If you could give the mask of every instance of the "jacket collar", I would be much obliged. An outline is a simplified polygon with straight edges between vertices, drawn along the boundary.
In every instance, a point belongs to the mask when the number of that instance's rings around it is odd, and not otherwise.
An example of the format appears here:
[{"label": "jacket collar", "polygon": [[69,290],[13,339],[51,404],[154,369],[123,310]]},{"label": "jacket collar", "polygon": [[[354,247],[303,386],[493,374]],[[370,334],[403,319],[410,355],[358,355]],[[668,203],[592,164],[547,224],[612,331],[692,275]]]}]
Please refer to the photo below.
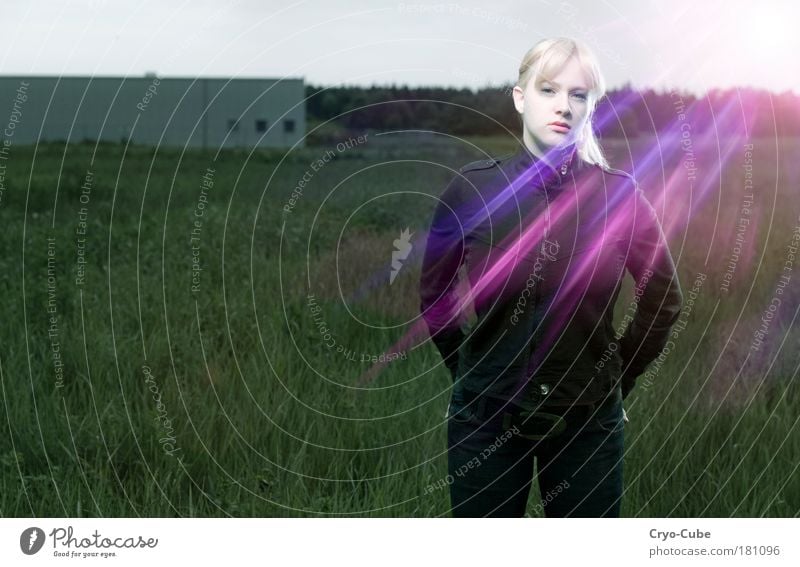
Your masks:
[{"label": "jacket collar", "polygon": [[[553,148],[548,152],[547,161],[536,156],[529,150],[522,140],[518,140],[518,146],[513,158],[516,175],[520,175],[530,169],[532,174],[531,182],[538,186],[543,184],[548,188],[559,186],[565,178],[569,177],[582,167],[582,161],[578,154],[576,146],[572,144],[565,148]],[[559,164],[554,168],[550,163]]]}]

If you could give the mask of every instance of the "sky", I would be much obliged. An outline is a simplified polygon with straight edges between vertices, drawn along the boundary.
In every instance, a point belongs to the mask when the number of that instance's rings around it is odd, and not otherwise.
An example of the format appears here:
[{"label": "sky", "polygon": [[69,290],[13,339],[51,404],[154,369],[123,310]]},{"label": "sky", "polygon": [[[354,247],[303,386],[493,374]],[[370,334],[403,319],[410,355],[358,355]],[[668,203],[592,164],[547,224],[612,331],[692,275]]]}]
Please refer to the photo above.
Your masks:
[{"label": "sky", "polygon": [[790,89],[800,95],[800,77],[796,54],[800,52],[800,33],[793,29],[800,20],[800,3],[787,0],[748,2],[741,0],[589,0],[498,0],[491,2],[399,2],[384,0],[298,1],[244,0],[3,0],[3,45],[0,49],[0,75],[140,76],[152,71],[159,76],[204,77],[301,77],[313,85],[388,85],[469,87],[499,86],[516,80],[520,58],[537,40],[554,36],[571,36],[585,41],[596,53],[609,88],[629,83],[635,87],[674,88],[699,94],[713,88],[756,87],[779,93]]}]

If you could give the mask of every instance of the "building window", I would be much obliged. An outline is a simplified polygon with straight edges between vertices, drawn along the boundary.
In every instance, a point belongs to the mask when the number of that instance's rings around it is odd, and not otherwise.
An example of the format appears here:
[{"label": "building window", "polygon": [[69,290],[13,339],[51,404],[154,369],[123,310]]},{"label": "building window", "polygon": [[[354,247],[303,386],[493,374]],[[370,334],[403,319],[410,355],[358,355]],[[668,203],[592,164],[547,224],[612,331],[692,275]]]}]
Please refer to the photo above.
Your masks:
[{"label": "building window", "polygon": [[268,121],[264,119],[259,119],[255,121],[255,126],[256,132],[261,133],[263,133],[267,131],[267,129]]},{"label": "building window", "polygon": [[228,131],[230,132],[234,132],[238,131],[239,127],[239,121],[235,119],[229,119],[228,122]]},{"label": "building window", "polygon": [[284,132],[286,133],[290,133],[294,132],[295,128],[295,121],[292,119],[288,119],[283,121],[284,127]]}]

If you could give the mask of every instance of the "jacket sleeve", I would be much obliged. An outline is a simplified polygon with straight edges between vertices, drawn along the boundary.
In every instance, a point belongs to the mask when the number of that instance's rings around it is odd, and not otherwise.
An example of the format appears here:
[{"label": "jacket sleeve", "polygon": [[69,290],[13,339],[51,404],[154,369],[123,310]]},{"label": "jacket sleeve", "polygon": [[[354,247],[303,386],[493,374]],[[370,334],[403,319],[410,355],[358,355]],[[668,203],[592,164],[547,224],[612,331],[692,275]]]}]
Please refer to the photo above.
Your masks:
[{"label": "jacket sleeve", "polygon": [[420,309],[431,336],[454,380],[458,365],[458,349],[465,336],[461,328],[464,321],[463,313],[457,311],[459,298],[456,289],[460,267],[464,258],[464,228],[461,221],[463,217],[463,178],[458,173],[446,187],[435,209],[429,231],[421,270],[420,289]]},{"label": "jacket sleeve", "polygon": [[676,270],[660,223],[652,206],[640,188],[634,182],[633,210],[629,212],[633,217],[632,239],[625,265],[636,282],[636,294],[639,298],[634,316],[620,340],[620,353],[623,361],[622,386],[623,397],[627,396],[635,384],[635,380],[662,351],[668,339],[671,328],[680,315],[683,299]]}]

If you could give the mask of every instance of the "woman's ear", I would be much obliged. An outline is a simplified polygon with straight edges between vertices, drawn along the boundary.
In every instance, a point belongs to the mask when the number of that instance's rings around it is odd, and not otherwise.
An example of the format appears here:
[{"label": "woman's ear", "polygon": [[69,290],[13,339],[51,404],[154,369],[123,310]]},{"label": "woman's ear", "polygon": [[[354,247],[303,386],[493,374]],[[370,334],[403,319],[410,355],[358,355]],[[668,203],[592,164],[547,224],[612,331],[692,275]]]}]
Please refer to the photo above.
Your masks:
[{"label": "woman's ear", "polygon": [[519,114],[523,114],[524,104],[524,93],[521,87],[517,85],[513,88],[512,93],[515,108]]}]

